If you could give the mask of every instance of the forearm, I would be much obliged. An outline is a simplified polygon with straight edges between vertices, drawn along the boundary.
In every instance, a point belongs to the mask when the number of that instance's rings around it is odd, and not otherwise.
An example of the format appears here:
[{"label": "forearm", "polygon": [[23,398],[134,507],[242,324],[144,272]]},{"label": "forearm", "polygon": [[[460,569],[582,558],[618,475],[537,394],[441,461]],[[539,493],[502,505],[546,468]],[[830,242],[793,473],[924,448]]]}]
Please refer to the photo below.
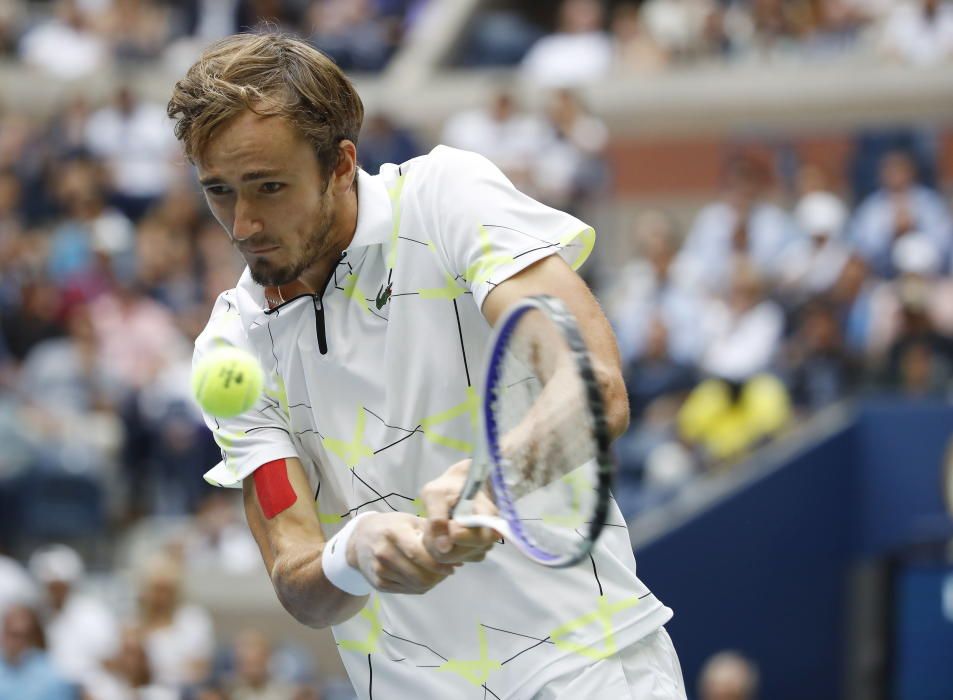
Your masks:
[{"label": "forearm", "polygon": [[352,596],[333,585],[325,576],[322,569],[321,556],[324,544],[299,545],[290,547],[276,556],[270,570],[271,579],[277,595],[283,606],[296,620],[309,627],[322,628],[341,623],[358,613],[366,603],[366,596]]}]

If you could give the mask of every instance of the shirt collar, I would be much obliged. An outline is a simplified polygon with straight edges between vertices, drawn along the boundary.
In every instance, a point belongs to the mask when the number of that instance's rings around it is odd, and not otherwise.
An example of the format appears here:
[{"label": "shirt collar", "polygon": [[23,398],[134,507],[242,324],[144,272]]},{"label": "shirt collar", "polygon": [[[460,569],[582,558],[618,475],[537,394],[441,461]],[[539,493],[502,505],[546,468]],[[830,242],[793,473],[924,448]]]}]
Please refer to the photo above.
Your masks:
[{"label": "shirt collar", "polygon": [[392,206],[386,186],[381,175],[375,176],[359,169],[357,186],[358,202],[357,223],[355,233],[347,250],[351,251],[372,245],[385,243],[389,238],[392,227]]},{"label": "shirt collar", "polygon": [[[346,251],[351,259],[357,259],[364,253],[363,249],[371,245],[382,244],[388,240],[392,232],[392,205],[383,175],[373,176],[359,168],[357,179],[358,209],[355,233]],[[261,317],[267,305],[264,294],[264,288],[252,280],[249,268],[246,266],[236,287],[243,319],[246,323],[246,331],[250,322]]]}]

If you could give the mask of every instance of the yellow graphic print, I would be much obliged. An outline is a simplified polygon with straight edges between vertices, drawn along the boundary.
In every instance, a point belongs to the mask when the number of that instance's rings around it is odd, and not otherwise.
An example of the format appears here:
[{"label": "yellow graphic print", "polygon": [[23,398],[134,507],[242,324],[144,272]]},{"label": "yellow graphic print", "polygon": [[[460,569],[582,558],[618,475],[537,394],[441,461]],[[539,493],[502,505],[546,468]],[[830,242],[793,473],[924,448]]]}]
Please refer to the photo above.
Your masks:
[{"label": "yellow graphic print", "polygon": [[570,512],[563,514],[543,514],[543,521],[548,524],[568,528],[577,528],[585,523],[586,514],[581,505],[588,492],[594,487],[591,481],[586,478],[585,474],[578,471],[573,471],[559,479],[571,492],[569,503]]},{"label": "yellow graphic print", "polygon": [[[606,658],[616,653],[617,649],[613,633],[612,615],[639,604],[639,597],[635,596],[623,600],[617,603],[609,604],[607,596],[599,596],[596,610],[558,627],[550,633],[550,637],[558,649],[574,652],[595,660]],[[593,646],[580,644],[566,639],[574,632],[594,624],[602,628],[603,636],[601,649]]]},{"label": "yellow graphic print", "polygon": [[393,186],[388,188],[388,192],[392,206],[392,227],[390,245],[391,243],[387,258],[387,268],[393,270],[396,264],[397,244],[402,213],[400,199],[406,176],[401,175],[397,180]]},{"label": "yellow graphic print", "polygon": [[366,654],[374,653],[377,649],[377,642],[382,630],[382,627],[379,616],[380,608],[380,596],[375,596],[365,606],[358,615],[369,621],[370,627],[369,632],[363,640],[342,640],[338,642],[338,646],[345,650]]},{"label": "yellow graphic print", "polygon": [[458,283],[449,273],[445,273],[445,286],[437,288],[426,288],[418,290],[419,297],[422,299],[440,299],[452,301],[465,293],[466,289]]},{"label": "yellow graphic print", "polygon": [[358,276],[353,272],[348,274],[344,281],[343,290],[345,297],[353,299],[365,311],[370,312],[366,299],[361,291],[357,286]]},{"label": "yellow graphic print", "polygon": [[371,457],[374,453],[373,449],[363,441],[366,417],[363,407],[358,406],[353,439],[349,442],[334,438],[326,437],[322,439],[322,443],[326,449],[340,457],[348,467],[353,467],[359,464],[362,458]]},{"label": "yellow graphic print", "polygon": [[471,425],[476,430],[479,403],[478,396],[473,387],[467,387],[465,400],[459,404],[437,414],[424,418],[421,422],[421,427],[427,440],[436,444],[463,452],[468,455],[473,452],[473,446],[471,442],[450,437],[436,432],[433,427],[446,423],[462,415],[469,414]]},{"label": "yellow graphic print", "polygon": [[581,248],[579,253],[575,259],[570,263],[572,269],[577,270],[589,257],[593,249],[596,235],[594,229],[590,227],[578,232],[571,233],[562,237],[559,242],[564,248],[574,243],[577,238]]},{"label": "yellow graphic print", "polygon": [[481,249],[481,255],[475,262],[468,267],[465,273],[465,277],[471,285],[481,284],[490,280],[496,270],[500,267],[514,262],[514,258],[510,255],[500,252],[494,252],[489,233],[482,224],[479,228],[479,237]]},{"label": "yellow graphic print", "polygon": [[478,624],[479,650],[480,658],[473,660],[450,659],[440,666],[438,670],[456,673],[475,686],[480,686],[485,683],[491,673],[502,668],[502,664],[498,661],[488,658],[488,645],[485,631],[482,626]]}]

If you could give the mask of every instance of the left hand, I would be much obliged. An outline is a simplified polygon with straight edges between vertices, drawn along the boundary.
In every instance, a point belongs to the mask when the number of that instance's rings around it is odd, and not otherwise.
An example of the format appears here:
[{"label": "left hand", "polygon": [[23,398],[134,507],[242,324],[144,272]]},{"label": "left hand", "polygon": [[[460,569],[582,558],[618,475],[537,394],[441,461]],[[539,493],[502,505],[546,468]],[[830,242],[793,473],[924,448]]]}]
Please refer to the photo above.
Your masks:
[{"label": "left hand", "polygon": [[[424,545],[433,558],[440,563],[452,564],[481,561],[492,546],[501,536],[490,528],[470,528],[461,526],[450,519],[450,510],[459,498],[465,484],[471,460],[467,459],[453,465],[443,474],[425,485],[420,493],[427,515],[427,520],[424,526]],[[475,500],[475,513],[497,516],[497,508],[486,494],[480,493]]]}]

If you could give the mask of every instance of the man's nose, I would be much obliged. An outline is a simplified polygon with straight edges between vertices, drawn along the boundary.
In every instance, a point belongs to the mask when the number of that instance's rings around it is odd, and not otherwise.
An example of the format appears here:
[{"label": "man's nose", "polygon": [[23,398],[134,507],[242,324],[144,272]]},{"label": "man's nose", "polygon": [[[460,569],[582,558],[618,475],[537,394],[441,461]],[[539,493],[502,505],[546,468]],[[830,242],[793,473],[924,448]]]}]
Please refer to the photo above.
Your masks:
[{"label": "man's nose", "polygon": [[235,217],[232,234],[233,239],[237,241],[244,241],[264,229],[262,223],[257,217],[251,206],[241,200],[236,203]]}]

